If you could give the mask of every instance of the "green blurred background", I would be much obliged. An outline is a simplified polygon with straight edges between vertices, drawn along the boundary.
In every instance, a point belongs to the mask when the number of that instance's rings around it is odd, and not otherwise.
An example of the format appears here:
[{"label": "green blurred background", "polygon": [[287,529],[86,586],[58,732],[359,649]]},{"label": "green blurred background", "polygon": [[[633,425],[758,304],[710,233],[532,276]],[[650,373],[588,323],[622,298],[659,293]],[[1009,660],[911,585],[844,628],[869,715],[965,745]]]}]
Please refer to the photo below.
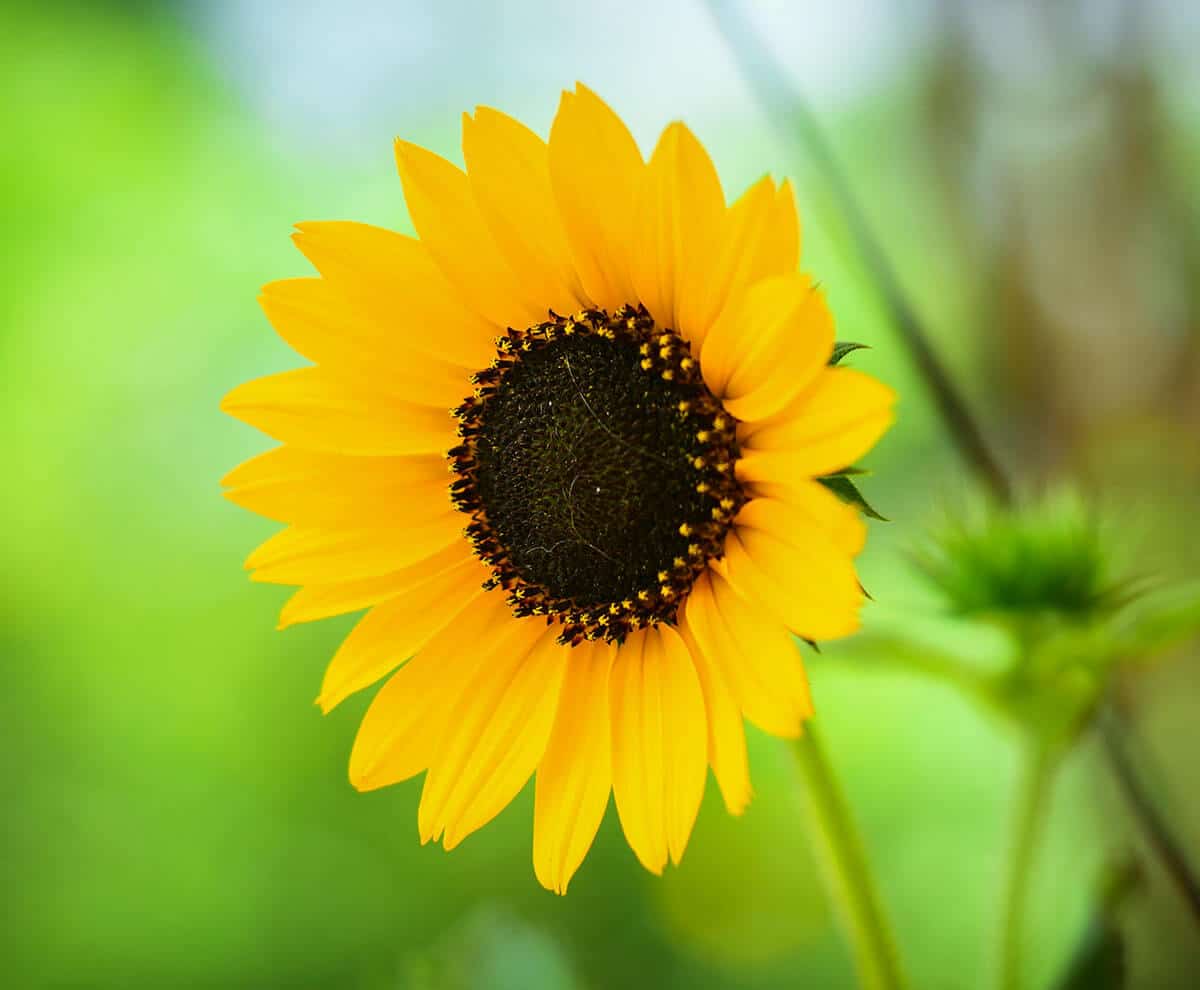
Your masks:
[{"label": "green blurred background", "polygon": [[[505,3],[147,2],[8,5],[0,32],[0,412],[6,457],[0,643],[5,659],[0,983],[24,987],[317,986],[379,988],[852,987],[853,973],[813,870],[784,745],[751,733],[755,801],[741,820],[726,816],[711,783],[685,863],[659,880],[643,872],[623,841],[613,809],[565,900],[542,891],[531,872],[531,791],[453,854],[417,842],[418,781],[361,796],[346,782],[347,755],[366,696],[323,719],[312,704],[324,665],[352,619],[274,631],[285,590],[247,582],[240,561],[274,528],[221,500],[217,479],[268,442],[217,411],[219,397],[239,381],[295,364],[253,301],[261,283],[308,270],[287,239],[294,221],[349,218],[410,230],[390,152],[395,133],[457,159],[458,113],[478,103],[497,105],[545,132],[561,89],[583,79],[626,116],[645,150],[666,121],[682,116],[710,148],[730,194],[767,171],[797,178],[807,265],[826,285],[843,337],[872,344],[855,362],[900,390],[899,424],[869,460],[868,495],[885,514],[862,561],[870,631],[905,626],[986,662],[999,648],[994,633],[946,617],[910,568],[908,553],[970,487],[846,238],[823,183],[761,113],[701,4]],[[1124,557],[1165,582],[1200,574],[1200,105],[1200,10],[1193,3],[843,0],[754,6],[752,19],[813,103],[899,273],[1007,463],[1029,481],[1074,477],[1108,510]],[[949,688],[886,670],[850,648],[832,648],[809,660],[822,723],[862,825],[916,988],[986,987],[992,968],[1017,745],[1009,729],[983,719]],[[1102,870],[1137,834],[1093,746],[1081,747],[1058,780],[1029,923],[1032,986],[1052,986],[1084,936]],[[1200,861],[1198,648],[1193,643],[1125,684],[1165,812]],[[1123,918],[1134,986],[1185,988],[1200,982],[1200,938],[1175,892],[1146,856],[1143,882]]]}]

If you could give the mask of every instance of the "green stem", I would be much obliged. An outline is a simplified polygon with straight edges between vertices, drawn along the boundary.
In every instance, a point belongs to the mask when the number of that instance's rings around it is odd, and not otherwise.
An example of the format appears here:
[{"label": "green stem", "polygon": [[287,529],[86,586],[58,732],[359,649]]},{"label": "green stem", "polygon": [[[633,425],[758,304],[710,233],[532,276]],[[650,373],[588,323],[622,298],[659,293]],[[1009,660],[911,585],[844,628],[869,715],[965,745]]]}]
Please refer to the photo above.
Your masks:
[{"label": "green stem", "polygon": [[805,802],[813,832],[819,846],[827,887],[849,938],[862,987],[872,990],[900,990],[906,986],[893,938],[882,909],[860,837],[834,771],[828,760],[813,723],[809,722],[802,737],[794,741],[792,748],[796,766],[805,786]]},{"label": "green stem", "polygon": [[1037,742],[1020,770],[1021,776],[1016,802],[1015,828],[1003,903],[999,986],[1004,990],[1016,990],[1020,987],[1024,963],[1022,921],[1025,917],[1036,850],[1048,808],[1048,802],[1056,761],[1049,748]]}]

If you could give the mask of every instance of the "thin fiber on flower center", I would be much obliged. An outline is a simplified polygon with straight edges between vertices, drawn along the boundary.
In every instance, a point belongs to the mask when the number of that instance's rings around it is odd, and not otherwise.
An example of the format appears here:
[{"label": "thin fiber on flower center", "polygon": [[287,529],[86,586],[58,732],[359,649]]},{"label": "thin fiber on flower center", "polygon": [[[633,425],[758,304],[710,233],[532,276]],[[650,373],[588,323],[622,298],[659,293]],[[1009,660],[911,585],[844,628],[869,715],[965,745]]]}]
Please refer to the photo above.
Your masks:
[{"label": "thin fiber on flower center", "polygon": [[659,328],[645,311],[627,307],[612,315],[598,310],[553,320],[499,338],[499,357],[491,368],[476,375],[477,393],[457,410],[464,443],[450,453],[458,477],[452,488],[457,505],[473,517],[467,531],[481,557],[493,567],[493,585],[505,587],[517,615],[544,614],[562,623],[565,644],[601,637],[617,641],[644,625],[673,621],[679,604],[706,561],[720,553],[726,530],[744,499],[732,473],[737,454],[734,422],[705,387],[686,343],[675,332]]}]

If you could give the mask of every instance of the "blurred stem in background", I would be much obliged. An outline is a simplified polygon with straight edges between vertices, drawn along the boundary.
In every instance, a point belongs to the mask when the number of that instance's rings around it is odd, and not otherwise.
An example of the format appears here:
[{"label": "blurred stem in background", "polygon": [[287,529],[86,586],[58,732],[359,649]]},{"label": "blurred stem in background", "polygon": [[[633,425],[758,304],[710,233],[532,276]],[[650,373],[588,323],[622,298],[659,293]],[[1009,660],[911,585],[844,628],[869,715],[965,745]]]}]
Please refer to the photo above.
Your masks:
[{"label": "blurred stem in background", "polygon": [[925,380],[947,429],[967,464],[1001,502],[1011,501],[1011,491],[1007,477],[988,447],[963,398],[940,361],[914,308],[906,297],[885,252],[871,230],[863,212],[806,102],[790,83],[783,70],[734,3],[708,0],[709,9],[743,73],[781,134],[795,146],[797,152],[812,159],[821,170],[850,229],[850,233],[919,372]]},{"label": "blurred stem in background", "polygon": [[1045,823],[1057,760],[1050,747],[1038,741],[1031,743],[1032,752],[1022,752],[1018,772],[1021,776],[1017,798],[1015,826],[1003,900],[1001,953],[998,985],[1003,990],[1019,990],[1023,966],[1023,923],[1039,838]]},{"label": "blurred stem in background", "polygon": [[886,921],[862,843],[849,808],[814,724],[809,722],[803,735],[792,743],[795,764],[804,785],[804,801],[809,817],[811,830],[819,845],[819,859],[843,925],[849,931],[861,986],[875,990],[897,990],[905,986],[894,939]]},{"label": "blurred stem in background", "polygon": [[[817,166],[827,184],[900,337],[931,394],[939,414],[962,457],[999,506],[1013,506],[1013,486],[989,448],[966,403],[941,362],[916,311],[906,297],[888,257],[870,227],[844,173],[801,94],[735,2],[708,0],[708,7],[739,68],[782,136]],[[1054,748],[1040,738],[1036,727],[1026,727],[1025,738],[1030,741],[1018,804],[1013,858],[1010,864],[1001,939],[1001,986],[1008,990],[1021,985],[1021,925],[1035,852],[1056,758]],[[1157,810],[1125,752],[1122,728],[1109,716],[1090,721],[1104,742],[1103,750],[1111,770],[1151,846],[1198,921],[1200,917],[1200,886],[1180,845]],[[861,951],[864,935],[852,923],[851,927]],[[1081,718],[1077,734],[1089,723]],[[948,678],[963,687],[961,676]]]}]

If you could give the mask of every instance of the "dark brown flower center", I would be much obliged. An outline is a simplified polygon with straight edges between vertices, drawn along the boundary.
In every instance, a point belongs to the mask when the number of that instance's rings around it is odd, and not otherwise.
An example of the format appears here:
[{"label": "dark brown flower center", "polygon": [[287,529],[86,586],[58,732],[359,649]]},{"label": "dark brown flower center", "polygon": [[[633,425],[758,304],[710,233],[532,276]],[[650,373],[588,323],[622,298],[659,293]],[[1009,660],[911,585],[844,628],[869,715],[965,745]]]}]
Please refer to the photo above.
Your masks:
[{"label": "dark brown flower center", "polygon": [[571,644],[602,637],[620,643],[631,630],[660,622],[673,622],[680,603],[709,559],[720,556],[728,527],[745,499],[733,475],[738,451],[734,421],[707,389],[687,343],[675,332],[657,327],[645,309],[626,307],[614,313],[596,310],[551,320],[500,338],[494,366],[476,375],[477,392],[456,410],[463,442],[449,454],[456,477],[451,489],[457,506],[473,518],[466,530],[481,558],[493,568],[491,585],[505,588],[516,615],[542,614],[563,624],[560,641]]}]

